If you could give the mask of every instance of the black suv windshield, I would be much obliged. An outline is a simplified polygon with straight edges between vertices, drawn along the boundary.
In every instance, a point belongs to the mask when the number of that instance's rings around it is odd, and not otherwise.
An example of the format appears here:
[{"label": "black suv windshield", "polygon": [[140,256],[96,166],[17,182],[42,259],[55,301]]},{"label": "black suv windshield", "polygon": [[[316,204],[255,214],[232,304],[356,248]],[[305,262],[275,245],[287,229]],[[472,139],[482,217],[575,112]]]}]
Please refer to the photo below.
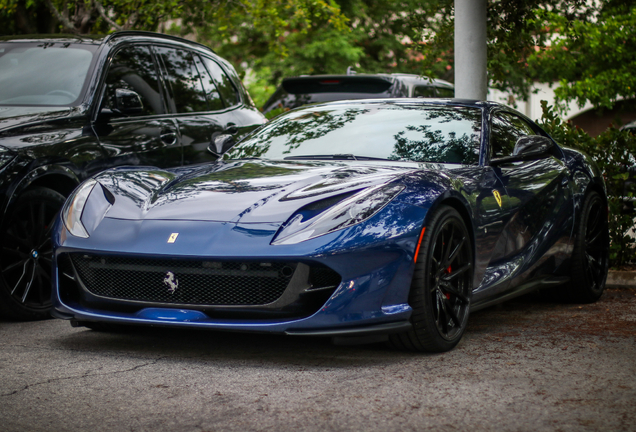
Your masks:
[{"label": "black suv windshield", "polygon": [[358,103],[317,105],[295,110],[279,117],[261,128],[252,136],[233,147],[223,158],[230,159],[257,157],[270,159],[305,160],[365,160],[382,159],[405,161],[468,164],[478,163],[481,128],[481,110],[476,108],[408,103]]},{"label": "black suv windshield", "polygon": [[97,46],[93,45],[73,44],[66,42],[42,42],[38,43],[0,43],[0,105],[41,106],[68,106],[75,105],[81,102],[88,74]]}]

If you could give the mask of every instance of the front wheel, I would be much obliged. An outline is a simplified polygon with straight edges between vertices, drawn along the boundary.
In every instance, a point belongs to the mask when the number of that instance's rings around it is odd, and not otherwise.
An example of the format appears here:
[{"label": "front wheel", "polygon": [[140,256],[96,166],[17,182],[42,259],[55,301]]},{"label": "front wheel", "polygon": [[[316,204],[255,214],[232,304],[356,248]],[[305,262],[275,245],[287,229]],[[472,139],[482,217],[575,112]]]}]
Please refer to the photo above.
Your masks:
[{"label": "front wheel", "polygon": [[608,271],[609,255],[609,236],[607,208],[605,202],[597,192],[592,191],[585,197],[578,225],[575,232],[576,236],[571,260],[570,281],[559,293],[561,300],[576,303],[591,303],[597,301],[601,296],[604,290]]},{"label": "front wheel", "polygon": [[441,352],[449,351],[458,344],[465,330],[468,320],[472,290],[473,268],[473,255],[471,238],[460,214],[450,206],[442,206],[432,215],[429,225],[425,228],[416,262],[409,297],[409,303],[413,310],[411,318],[412,330],[390,336],[390,342],[395,347],[414,351]]},{"label": "front wheel", "polygon": [[20,320],[33,320],[49,318],[49,313],[51,306],[51,277],[52,255],[51,232],[54,221],[65,200],[64,196],[48,188],[38,187],[25,192],[7,214],[0,230],[1,247],[0,252],[0,312],[7,317]]}]

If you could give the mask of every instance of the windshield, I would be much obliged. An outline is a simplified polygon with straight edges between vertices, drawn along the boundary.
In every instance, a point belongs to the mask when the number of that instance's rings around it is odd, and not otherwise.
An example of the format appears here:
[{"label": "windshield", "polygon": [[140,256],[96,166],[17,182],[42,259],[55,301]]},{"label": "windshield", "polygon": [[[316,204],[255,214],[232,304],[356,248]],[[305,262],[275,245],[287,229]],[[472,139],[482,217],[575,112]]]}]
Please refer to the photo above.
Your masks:
[{"label": "windshield", "polygon": [[41,106],[70,106],[80,103],[94,53],[98,47],[94,45],[71,44],[67,42],[45,43],[0,43],[0,105]]},{"label": "windshield", "polygon": [[228,151],[223,158],[232,159],[255,157],[271,159],[359,160],[380,159],[403,161],[468,164],[478,164],[481,128],[481,110],[477,108],[460,107],[408,102],[360,103],[351,102],[346,104],[332,104],[308,107],[290,112],[277,118],[261,128],[257,132]]}]

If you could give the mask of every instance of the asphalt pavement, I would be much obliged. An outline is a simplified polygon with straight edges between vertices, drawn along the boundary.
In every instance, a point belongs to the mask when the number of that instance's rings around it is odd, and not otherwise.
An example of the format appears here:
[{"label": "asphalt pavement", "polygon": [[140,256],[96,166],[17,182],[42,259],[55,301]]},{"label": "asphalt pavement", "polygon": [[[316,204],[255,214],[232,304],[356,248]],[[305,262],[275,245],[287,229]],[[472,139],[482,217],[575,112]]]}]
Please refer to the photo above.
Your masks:
[{"label": "asphalt pavement", "polygon": [[24,323],[0,321],[0,431],[427,431],[636,431],[636,289],[611,288],[596,305],[567,305],[550,303],[532,295],[472,314],[464,340],[450,353],[430,355],[398,352],[381,346],[333,346],[328,339],[159,329],[136,329],[128,333],[112,334],[71,327],[68,322],[58,320]]}]

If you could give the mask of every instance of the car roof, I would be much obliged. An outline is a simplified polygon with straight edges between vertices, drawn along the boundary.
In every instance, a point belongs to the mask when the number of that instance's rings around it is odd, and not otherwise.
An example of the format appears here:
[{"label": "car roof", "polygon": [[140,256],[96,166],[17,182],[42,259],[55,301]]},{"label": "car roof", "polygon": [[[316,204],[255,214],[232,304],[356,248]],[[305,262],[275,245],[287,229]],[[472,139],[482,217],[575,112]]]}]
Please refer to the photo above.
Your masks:
[{"label": "car roof", "polygon": [[54,43],[65,42],[74,43],[95,44],[100,45],[106,36],[102,35],[85,35],[63,34],[37,34],[33,35],[13,35],[0,37],[0,42],[50,42]]},{"label": "car roof", "polygon": [[284,88],[291,83],[299,83],[317,81],[342,80],[343,81],[383,81],[392,83],[398,80],[411,85],[419,84],[431,86],[445,87],[450,89],[454,88],[453,84],[446,81],[413,74],[400,73],[386,74],[382,73],[372,74],[357,74],[335,74],[313,75],[302,75],[294,77],[289,77],[283,78],[282,83]]},{"label": "car roof", "polygon": [[620,128],[621,130],[632,129],[636,129],[636,121],[633,121],[626,124]]},{"label": "car roof", "polygon": [[375,99],[356,99],[331,101],[301,106],[293,109],[294,110],[313,109],[311,108],[326,106],[370,104],[383,104],[388,105],[392,104],[403,105],[415,104],[419,105],[467,107],[471,107],[483,109],[484,108],[488,109],[499,108],[515,112],[508,107],[497,102],[455,98],[379,98]]},{"label": "car roof", "polygon": [[61,43],[66,42],[71,43],[101,45],[111,42],[116,42],[119,40],[128,40],[132,39],[140,41],[152,41],[156,42],[165,41],[175,42],[195,48],[205,49],[207,51],[213,51],[208,47],[199,43],[175,36],[152,32],[142,31],[130,31],[126,30],[112,33],[108,35],[85,35],[63,34],[22,35],[6,36],[0,37],[0,42],[42,42]]}]

